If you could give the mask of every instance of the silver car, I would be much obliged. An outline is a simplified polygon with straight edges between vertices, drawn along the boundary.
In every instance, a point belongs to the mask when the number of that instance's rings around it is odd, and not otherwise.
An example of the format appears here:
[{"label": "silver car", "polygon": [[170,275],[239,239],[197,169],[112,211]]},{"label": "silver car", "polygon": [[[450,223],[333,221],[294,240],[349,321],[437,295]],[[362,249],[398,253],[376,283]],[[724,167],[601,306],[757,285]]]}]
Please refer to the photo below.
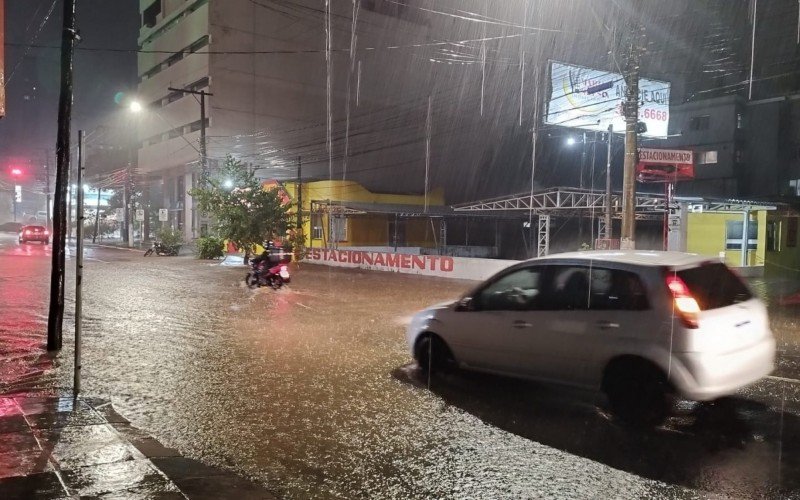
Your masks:
[{"label": "silver car", "polygon": [[452,364],[462,368],[602,390],[607,394],[613,410],[623,420],[656,424],[667,415],[672,395],[701,402],[729,395],[769,374],[773,370],[775,342],[769,327],[766,306],[755,297],[739,277],[719,261],[688,253],[640,251],[598,251],[560,254],[519,263],[495,275],[456,302],[432,307],[415,315],[407,329],[407,342],[421,370],[434,371]]}]

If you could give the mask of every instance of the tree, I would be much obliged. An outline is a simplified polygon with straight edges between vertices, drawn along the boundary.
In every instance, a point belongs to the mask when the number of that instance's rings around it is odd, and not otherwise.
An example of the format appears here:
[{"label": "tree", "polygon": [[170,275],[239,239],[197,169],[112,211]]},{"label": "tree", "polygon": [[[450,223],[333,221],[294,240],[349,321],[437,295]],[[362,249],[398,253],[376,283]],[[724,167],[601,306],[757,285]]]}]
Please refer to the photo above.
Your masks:
[{"label": "tree", "polygon": [[196,199],[199,209],[210,214],[214,220],[213,230],[222,238],[234,244],[245,253],[246,263],[257,245],[284,233],[290,225],[289,206],[283,202],[277,190],[265,190],[246,166],[229,155],[217,175],[207,180],[204,186],[191,190],[190,195]]}]

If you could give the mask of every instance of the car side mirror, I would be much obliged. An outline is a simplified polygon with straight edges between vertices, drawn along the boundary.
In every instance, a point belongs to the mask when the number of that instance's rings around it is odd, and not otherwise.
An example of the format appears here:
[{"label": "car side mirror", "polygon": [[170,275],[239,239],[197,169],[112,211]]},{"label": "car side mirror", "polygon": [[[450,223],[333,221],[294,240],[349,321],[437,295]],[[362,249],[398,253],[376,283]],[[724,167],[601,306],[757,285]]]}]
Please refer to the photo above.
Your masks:
[{"label": "car side mirror", "polygon": [[470,311],[474,311],[474,303],[472,297],[465,297],[458,301],[455,310],[459,312]]}]

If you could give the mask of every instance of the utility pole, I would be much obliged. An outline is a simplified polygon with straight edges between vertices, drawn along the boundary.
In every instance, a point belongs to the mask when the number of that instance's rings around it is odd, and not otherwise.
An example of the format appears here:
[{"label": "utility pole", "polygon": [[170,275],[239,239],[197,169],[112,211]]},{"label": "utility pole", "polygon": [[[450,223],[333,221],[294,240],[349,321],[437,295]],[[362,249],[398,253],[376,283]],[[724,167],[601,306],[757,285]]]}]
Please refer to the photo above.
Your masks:
[{"label": "utility pole", "polygon": [[302,219],[303,202],[302,199],[302,158],[298,155],[297,162],[297,198],[298,202],[297,213],[297,226],[301,239],[304,244],[304,239]]},{"label": "utility pole", "polygon": [[99,185],[99,175],[98,177],[97,197],[96,201],[95,224],[94,231],[92,239],[92,243],[96,243],[96,240],[99,233],[100,219],[100,211],[101,193],[102,189]]},{"label": "utility pole", "polygon": [[65,266],[67,215],[64,213],[69,182],[70,150],[70,134],[73,88],[73,65],[74,45],[79,38],[75,23],[75,0],[63,0],[63,25],[61,47],[61,87],[60,91],[56,153],[57,163],[56,186],[54,204],[54,218],[50,291],[47,336],[47,351],[61,350],[62,345],[62,334],[64,307]]},{"label": "utility pole", "polygon": [[[181,92],[186,94],[199,95],[200,99],[201,129],[200,127],[200,157],[201,171],[200,186],[205,187],[207,183],[208,177],[207,150],[206,145],[206,113],[205,100],[206,96],[213,96],[213,93],[209,93],[203,90],[197,90],[168,87],[168,91]],[[199,214],[195,207],[193,211],[193,218],[196,231],[199,229]],[[194,201],[192,205],[196,205]]]},{"label": "utility pole", "polygon": [[623,104],[623,112],[626,126],[625,135],[625,152],[623,172],[623,189],[622,224],[620,249],[635,249],[635,202],[636,192],[635,169],[638,152],[638,142],[639,86],[639,73],[641,56],[644,51],[644,28],[638,20],[630,19],[629,38],[625,47],[625,67],[623,76],[625,81],[625,100]]},{"label": "utility pole", "polygon": [[613,135],[613,124],[610,124],[608,128],[607,153],[606,178],[605,214],[605,225],[604,234],[598,236],[602,238],[610,239],[613,233],[612,228],[612,217],[611,180],[612,145]]},{"label": "utility pole", "polygon": [[82,187],[82,179],[85,162],[85,134],[83,130],[79,130],[78,137],[78,151],[77,180],[79,188],[77,194],[77,227],[76,234],[77,238],[76,245],[76,277],[75,300],[75,338],[74,361],[74,377],[73,394],[76,398],[80,391],[81,355],[82,311],[82,288],[83,266],[83,245],[85,212],[84,211],[84,191]]},{"label": "utility pole", "polygon": [[47,151],[45,154],[45,165],[44,165],[46,177],[46,226],[50,229],[52,229],[51,208],[51,193],[50,172],[48,156]]}]

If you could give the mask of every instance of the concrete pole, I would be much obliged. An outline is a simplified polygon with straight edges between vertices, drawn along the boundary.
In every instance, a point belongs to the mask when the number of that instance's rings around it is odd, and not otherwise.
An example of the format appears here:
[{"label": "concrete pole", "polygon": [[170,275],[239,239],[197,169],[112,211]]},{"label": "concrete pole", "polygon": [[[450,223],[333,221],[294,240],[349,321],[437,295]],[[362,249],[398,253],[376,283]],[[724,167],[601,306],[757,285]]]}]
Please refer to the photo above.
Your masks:
[{"label": "concrete pole", "polygon": [[85,160],[85,133],[81,129],[78,134],[78,155],[77,178],[78,187],[77,194],[77,213],[76,272],[75,307],[75,339],[74,362],[74,378],[73,393],[75,397],[80,393],[81,354],[82,312],[82,292],[83,258],[84,216],[84,192],[82,184],[82,178]]},{"label": "concrete pole", "polygon": [[741,258],[740,263],[741,267],[747,267],[749,264],[748,254],[749,244],[748,246],[749,240],[748,235],[749,231],[750,217],[750,209],[745,209],[743,216],[742,240],[741,247]]},{"label": "concrete pole", "polygon": [[612,228],[612,221],[611,217],[612,211],[611,188],[611,171],[612,151],[613,129],[613,124],[610,124],[608,128],[607,154],[606,177],[606,197],[605,201],[606,205],[605,210],[605,234],[597,236],[607,239],[611,238],[613,233]]}]

